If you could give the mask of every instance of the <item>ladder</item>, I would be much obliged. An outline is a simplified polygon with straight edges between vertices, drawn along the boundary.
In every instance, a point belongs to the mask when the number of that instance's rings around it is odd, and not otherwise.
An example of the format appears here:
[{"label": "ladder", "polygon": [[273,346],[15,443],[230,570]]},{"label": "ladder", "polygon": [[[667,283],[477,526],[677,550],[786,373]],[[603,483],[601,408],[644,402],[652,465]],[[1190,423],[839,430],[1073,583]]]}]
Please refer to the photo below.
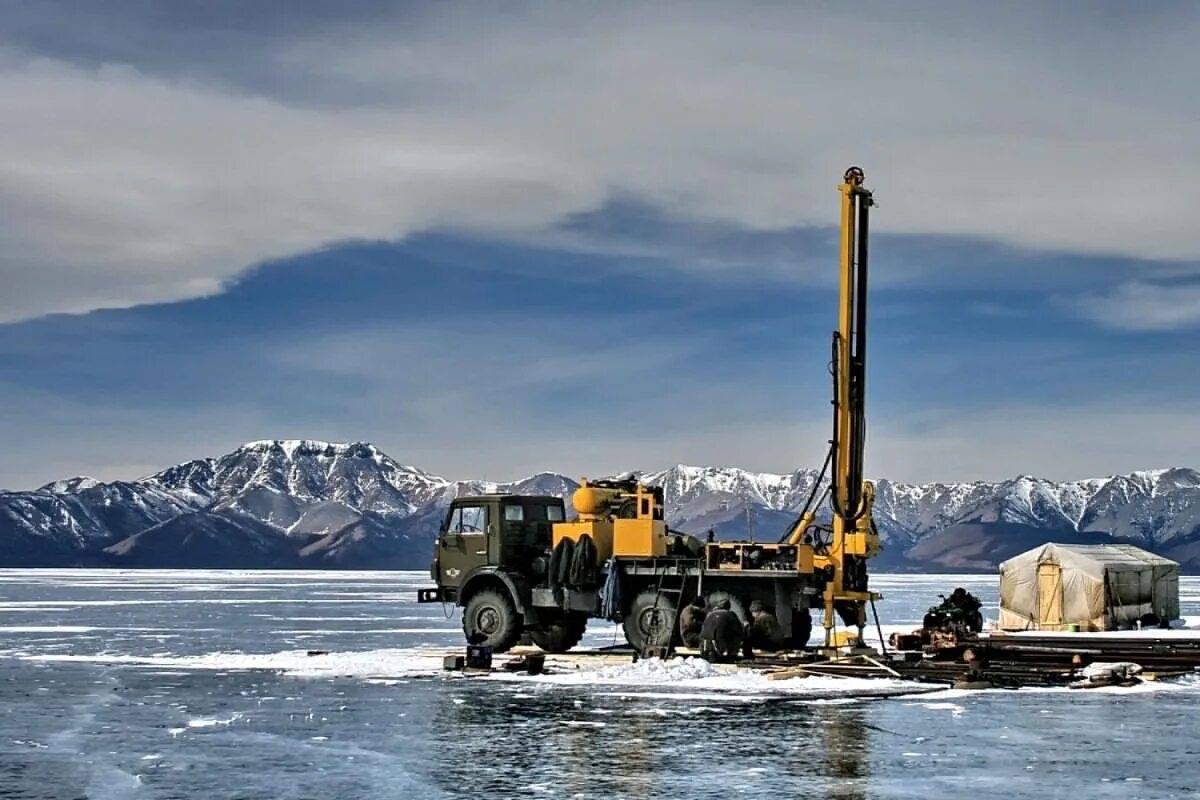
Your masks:
[{"label": "ladder", "polygon": [[[682,598],[687,584],[688,574],[677,559],[670,559],[660,564],[659,559],[654,559],[652,566],[658,576],[655,599],[653,609],[657,612],[664,598],[673,598],[675,611],[671,623],[673,629],[679,625],[679,616],[682,611]],[[647,644],[641,656],[646,657],[658,656],[666,657],[674,653],[674,630],[672,630],[665,647],[655,647]]]}]

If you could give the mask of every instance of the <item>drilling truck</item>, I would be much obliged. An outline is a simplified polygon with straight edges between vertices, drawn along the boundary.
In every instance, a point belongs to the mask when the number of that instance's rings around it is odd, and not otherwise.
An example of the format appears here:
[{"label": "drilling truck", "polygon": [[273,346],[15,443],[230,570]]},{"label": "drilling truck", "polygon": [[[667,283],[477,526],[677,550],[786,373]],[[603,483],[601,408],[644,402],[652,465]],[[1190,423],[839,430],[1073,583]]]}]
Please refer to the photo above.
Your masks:
[{"label": "drilling truck", "polygon": [[[575,516],[569,520],[561,497],[494,494],[455,498],[438,531],[431,571],[435,587],[419,590],[418,601],[449,603],[462,607],[462,626],[468,641],[505,652],[526,636],[547,652],[564,652],[578,644],[591,618],[621,622],[627,642],[639,653],[668,652],[680,639],[681,609],[698,597],[709,607],[725,600],[744,623],[754,600],[775,614],[786,643],[799,650],[810,640],[813,609],[820,611],[826,648],[835,645],[834,628],[838,619],[862,636],[867,605],[877,598],[868,588],[867,561],[879,551],[879,538],[872,516],[874,486],[864,478],[866,345],[869,213],[874,201],[859,167],[850,167],[841,182],[841,223],[837,328],[833,333],[831,362],[834,420],[828,455],[801,514],[775,542],[702,540],[668,529],[661,488],[641,485],[636,479],[583,480],[571,499]],[[817,517],[827,498],[832,515],[828,521]]]}]

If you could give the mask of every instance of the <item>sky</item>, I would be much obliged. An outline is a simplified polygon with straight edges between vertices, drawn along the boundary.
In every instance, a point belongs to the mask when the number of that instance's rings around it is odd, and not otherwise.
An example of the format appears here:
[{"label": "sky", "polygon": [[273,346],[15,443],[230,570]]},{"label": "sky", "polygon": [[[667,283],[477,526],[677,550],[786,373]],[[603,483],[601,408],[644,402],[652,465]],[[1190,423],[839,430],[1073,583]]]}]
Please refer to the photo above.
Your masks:
[{"label": "sky", "polygon": [[371,441],[398,460],[452,478],[514,479],[544,469],[585,476],[690,463],[773,471],[819,466],[830,434],[829,336],[835,320],[837,183],[847,165],[862,165],[879,204],[872,218],[868,472],[910,482],[1091,477],[1168,466],[1200,466],[1200,230],[1188,191],[1200,183],[1199,6],[1187,3],[605,3],[179,2],[0,3],[0,486],[21,490],[71,474],[123,480],[263,438]]}]

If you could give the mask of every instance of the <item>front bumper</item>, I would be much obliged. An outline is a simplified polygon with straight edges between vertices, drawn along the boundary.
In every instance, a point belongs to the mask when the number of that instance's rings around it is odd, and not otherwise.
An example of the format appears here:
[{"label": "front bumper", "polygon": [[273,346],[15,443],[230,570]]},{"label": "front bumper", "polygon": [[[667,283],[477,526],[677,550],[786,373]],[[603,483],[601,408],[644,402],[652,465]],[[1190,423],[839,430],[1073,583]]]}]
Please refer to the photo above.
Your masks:
[{"label": "front bumper", "polygon": [[435,587],[418,589],[417,596],[418,603],[447,603],[455,601],[455,594],[454,590],[446,587]]}]

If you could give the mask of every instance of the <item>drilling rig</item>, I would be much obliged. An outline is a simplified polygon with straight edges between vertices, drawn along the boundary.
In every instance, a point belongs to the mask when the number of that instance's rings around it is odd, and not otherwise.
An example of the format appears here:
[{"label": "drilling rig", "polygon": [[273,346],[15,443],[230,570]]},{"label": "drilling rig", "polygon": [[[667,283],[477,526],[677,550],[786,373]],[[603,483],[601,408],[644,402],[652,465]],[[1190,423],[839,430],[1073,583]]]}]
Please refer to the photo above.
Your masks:
[{"label": "drilling rig", "polygon": [[[812,628],[811,609],[821,610],[825,648],[834,648],[837,619],[857,629],[860,643],[868,605],[877,597],[868,588],[867,561],[879,551],[879,537],[873,520],[874,486],[864,479],[869,214],[874,202],[860,167],[850,167],[840,184],[841,206],[838,319],[832,346],[834,424],[828,454],[802,513],[777,542],[706,541],[671,531],[665,521],[662,490],[630,480],[583,481],[572,497],[577,517],[568,521],[561,498],[544,496],[488,495],[455,498],[439,531],[430,573],[437,587],[419,590],[418,601],[450,603],[463,607],[463,628],[468,640],[504,652],[526,636],[545,650],[561,653],[579,643],[589,619],[598,617],[622,623],[627,641],[640,653],[669,651],[680,638],[680,610],[698,597],[710,606],[723,601],[746,623],[751,603],[756,601],[775,614],[789,648],[807,647]],[[819,512],[827,500],[833,516],[827,523]]]},{"label": "drilling rig", "polygon": [[[830,646],[835,613],[861,632],[866,622],[866,606],[877,598],[868,589],[867,560],[880,552],[879,536],[873,519],[874,485],[863,478],[866,435],[865,399],[869,257],[869,215],[874,203],[872,192],[863,186],[864,174],[859,166],[847,169],[839,189],[841,196],[841,224],[839,274],[838,325],[832,336],[831,372],[833,376],[834,425],[828,455],[803,512],[784,540],[793,543],[807,542],[815,547],[814,567],[827,575],[822,597],[826,647]],[[831,527],[818,526],[815,516],[827,496],[833,514]],[[830,481],[821,500],[814,502],[821,484],[832,466]]]}]

